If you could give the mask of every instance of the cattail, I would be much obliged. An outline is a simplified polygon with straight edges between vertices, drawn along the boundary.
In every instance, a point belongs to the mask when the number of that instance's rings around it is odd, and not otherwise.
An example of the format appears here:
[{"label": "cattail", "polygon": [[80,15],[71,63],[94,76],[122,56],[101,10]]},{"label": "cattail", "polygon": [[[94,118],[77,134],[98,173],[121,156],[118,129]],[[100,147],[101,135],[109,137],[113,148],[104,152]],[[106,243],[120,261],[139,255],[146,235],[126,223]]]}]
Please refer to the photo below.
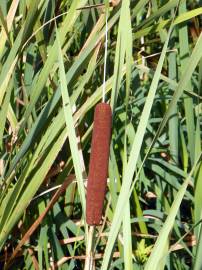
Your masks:
[{"label": "cattail", "polygon": [[104,103],[100,103],[95,107],[93,133],[92,137],[91,148],[90,163],[88,179],[87,190],[87,198],[86,215],[87,223],[90,225],[99,225],[101,221],[104,199],[106,190],[108,171],[109,152],[111,136],[111,132],[112,116],[111,109],[110,105]]}]

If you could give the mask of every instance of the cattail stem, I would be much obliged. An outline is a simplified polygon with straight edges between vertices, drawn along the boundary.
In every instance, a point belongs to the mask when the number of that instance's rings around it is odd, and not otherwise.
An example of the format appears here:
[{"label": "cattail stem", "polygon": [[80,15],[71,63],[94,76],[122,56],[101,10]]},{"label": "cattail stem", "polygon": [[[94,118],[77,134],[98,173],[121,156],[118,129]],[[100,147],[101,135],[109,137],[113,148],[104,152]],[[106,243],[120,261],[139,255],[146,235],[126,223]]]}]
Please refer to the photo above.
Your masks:
[{"label": "cattail stem", "polygon": [[94,231],[94,226],[90,226],[89,229],[88,236],[88,240],[86,253],[85,266],[84,270],[93,270],[94,258],[93,246],[94,240],[93,242],[94,238],[94,234],[95,230]]}]

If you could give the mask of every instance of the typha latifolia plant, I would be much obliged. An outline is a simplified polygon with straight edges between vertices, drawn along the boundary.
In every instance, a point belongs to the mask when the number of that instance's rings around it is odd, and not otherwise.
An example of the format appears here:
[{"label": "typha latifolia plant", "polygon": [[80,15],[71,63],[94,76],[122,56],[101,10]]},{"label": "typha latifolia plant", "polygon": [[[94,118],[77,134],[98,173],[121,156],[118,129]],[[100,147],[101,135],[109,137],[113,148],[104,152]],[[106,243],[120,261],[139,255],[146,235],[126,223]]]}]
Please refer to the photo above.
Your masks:
[{"label": "typha latifolia plant", "polygon": [[[201,1],[166,1],[128,0],[91,3],[85,0],[61,1],[54,0],[46,1],[0,1],[0,225],[0,269],[84,269],[89,249],[93,254],[93,263],[91,268],[104,270],[109,269],[201,269],[201,191],[201,90],[202,66]],[[100,155],[91,144],[92,138],[101,136],[101,132],[92,130],[97,127],[94,114],[97,104],[106,110],[106,118],[104,122],[106,140],[99,138],[96,148],[103,148]],[[96,182],[90,180],[99,172],[103,184],[94,196],[86,193]],[[106,9],[107,7],[108,36],[107,67],[105,60]],[[106,67],[105,93],[107,104],[102,105],[102,95],[104,67]],[[92,246],[88,246],[90,239],[88,222],[94,228]],[[95,212],[90,214],[88,205],[92,205]],[[113,127],[111,127],[111,114],[109,105],[113,115]],[[102,162],[102,170],[97,165]]]}]

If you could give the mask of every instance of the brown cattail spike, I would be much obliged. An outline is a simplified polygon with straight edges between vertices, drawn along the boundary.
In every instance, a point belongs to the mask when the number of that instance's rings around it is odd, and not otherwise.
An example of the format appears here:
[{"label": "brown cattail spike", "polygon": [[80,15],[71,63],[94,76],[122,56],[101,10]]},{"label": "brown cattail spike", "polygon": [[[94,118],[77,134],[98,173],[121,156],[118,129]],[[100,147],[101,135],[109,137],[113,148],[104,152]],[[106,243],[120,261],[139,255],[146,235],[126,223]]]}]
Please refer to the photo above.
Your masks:
[{"label": "brown cattail spike", "polygon": [[108,171],[109,152],[110,146],[111,134],[112,114],[110,105],[105,103],[101,103],[96,106],[94,116],[94,123],[92,139],[91,148],[90,163],[88,179],[87,190],[87,198],[86,215],[87,223],[90,225],[99,225],[101,221],[104,199],[106,190]]}]

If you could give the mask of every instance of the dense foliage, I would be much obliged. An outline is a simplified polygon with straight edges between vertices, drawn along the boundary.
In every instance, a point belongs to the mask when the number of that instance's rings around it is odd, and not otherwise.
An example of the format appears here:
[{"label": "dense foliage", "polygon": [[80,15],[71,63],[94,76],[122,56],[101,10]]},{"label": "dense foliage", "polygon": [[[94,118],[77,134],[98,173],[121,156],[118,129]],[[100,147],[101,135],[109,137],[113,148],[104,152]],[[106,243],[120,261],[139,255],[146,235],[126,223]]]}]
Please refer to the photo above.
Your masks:
[{"label": "dense foliage", "polygon": [[[93,241],[94,269],[144,269],[148,270],[167,269],[202,269],[202,236],[201,227],[202,205],[202,165],[201,161],[202,87],[202,0],[138,0],[132,1],[126,0],[109,2],[78,0],[11,0],[5,1],[1,0],[0,5],[0,196],[0,269],[84,269],[86,253]],[[113,113],[113,123],[109,165],[109,177],[102,224],[96,228],[92,240],[85,219],[85,198],[93,122],[93,113],[96,104],[102,100],[105,42],[105,15],[108,20],[108,49],[106,71],[106,101],[111,105]]]}]

